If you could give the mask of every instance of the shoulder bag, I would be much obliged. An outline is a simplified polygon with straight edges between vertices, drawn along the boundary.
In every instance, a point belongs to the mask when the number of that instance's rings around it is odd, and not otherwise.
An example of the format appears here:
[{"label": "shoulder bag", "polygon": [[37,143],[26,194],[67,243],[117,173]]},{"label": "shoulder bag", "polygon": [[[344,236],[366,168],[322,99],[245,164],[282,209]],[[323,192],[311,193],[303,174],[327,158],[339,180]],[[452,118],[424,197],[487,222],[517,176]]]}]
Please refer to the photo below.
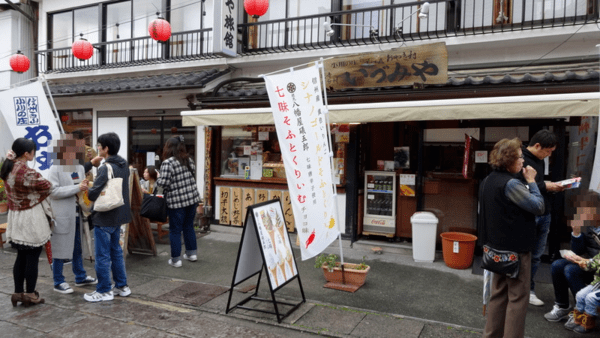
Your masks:
[{"label": "shoulder bag", "polygon": [[166,198],[156,196],[156,188],[152,194],[144,194],[141,206],[140,212],[140,216],[148,218],[150,221],[159,222],[166,222],[167,218],[167,209]]},{"label": "shoulder bag", "polygon": [[483,249],[482,268],[510,278],[517,278],[520,270],[520,259],[518,253],[511,251],[495,249],[487,245],[483,245]]},{"label": "shoulder bag", "polygon": [[122,190],[123,179],[118,177],[116,179],[114,176],[112,167],[110,164],[106,163],[108,179],[100,195],[94,203],[93,210],[97,212],[104,212],[112,210],[123,205],[124,205]]}]

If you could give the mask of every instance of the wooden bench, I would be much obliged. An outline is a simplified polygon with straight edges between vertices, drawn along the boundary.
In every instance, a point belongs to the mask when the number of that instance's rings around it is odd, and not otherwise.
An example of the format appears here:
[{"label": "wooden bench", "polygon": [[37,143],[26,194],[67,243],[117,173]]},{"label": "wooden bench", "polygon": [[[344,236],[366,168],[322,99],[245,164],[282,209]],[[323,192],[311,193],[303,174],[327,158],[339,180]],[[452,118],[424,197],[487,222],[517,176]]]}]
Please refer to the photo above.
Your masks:
[{"label": "wooden bench", "polygon": [[[165,222],[150,222],[152,230],[152,231],[156,231],[158,236],[158,240],[161,240],[162,242],[162,237],[169,234],[169,231],[167,230],[162,229],[162,226],[169,223],[169,222],[168,218]],[[155,224],[156,225],[156,229],[151,225]]]},{"label": "wooden bench", "polygon": [[7,227],[7,223],[2,223],[4,224],[0,224],[0,248],[4,249],[3,248],[3,243],[5,243],[5,242],[2,238],[2,233],[3,235],[6,231]]}]

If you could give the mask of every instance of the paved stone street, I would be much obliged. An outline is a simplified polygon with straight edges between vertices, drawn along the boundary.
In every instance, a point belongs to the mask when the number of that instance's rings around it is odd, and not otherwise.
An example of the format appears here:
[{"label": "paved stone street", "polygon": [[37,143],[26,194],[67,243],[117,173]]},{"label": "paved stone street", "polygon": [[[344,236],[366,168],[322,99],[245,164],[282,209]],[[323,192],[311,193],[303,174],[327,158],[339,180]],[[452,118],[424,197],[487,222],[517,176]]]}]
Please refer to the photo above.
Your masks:
[{"label": "paved stone street", "polygon": [[[384,247],[384,255],[368,255],[365,260],[372,267],[366,283],[356,294],[324,288],[322,272],[314,268],[314,260],[301,261],[296,251],[296,257],[306,301],[279,324],[274,314],[238,309],[225,313],[238,247],[241,228],[213,226],[213,231],[207,234],[198,233],[199,253],[198,262],[183,261],[183,268],[173,268],[166,263],[170,255],[170,246],[164,242],[157,243],[157,256],[134,254],[126,255],[126,266],[132,295],[125,298],[115,296],[115,300],[103,303],[86,303],[82,294],[93,291],[93,287],[74,287],[74,278],[69,265],[65,265],[65,277],[76,292],[66,295],[53,292],[51,270],[44,253],[40,258],[39,276],[37,289],[46,300],[45,304],[26,308],[20,305],[14,309],[9,301],[13,291],[12,268],[17,252],[7,245],[0,253],[0,302],[0,331],[3,337],[83,337],[116,336],[141,337],[298,337],[319,335],[333,337],[480,337],[485,320],[481,313],[481,276],[471,274],[471,270],[456,270],[446,267],[439,252],[433,264],[415,263],[410,255]],[[527,325],[527,337],[571,337],[560,323],[547,323],[542,316],[551,306],[551,285],[540,285],[539,296],[549,302],[542,308],[530,307]],[[275,293],[277,301],[295,304],[302,300],[298,283],[293,281]],[[237,287],[232,296],[232,305],[254,293],[257,278],[252,278]],[[351,262],[359,261],[367,253],[357,243],[352,249],[344,242],[344,257]],[[250,300],[245,306],[273,312],[273,303]],[[257,294],[260,298],[272,299],[264,276]],[[88,259],[84,264],[88,274],[95,276],[93,266]],[[287,312],[292,306],[279,305],[280,314]],[[336,253],[337,245],[327,250]]]}]

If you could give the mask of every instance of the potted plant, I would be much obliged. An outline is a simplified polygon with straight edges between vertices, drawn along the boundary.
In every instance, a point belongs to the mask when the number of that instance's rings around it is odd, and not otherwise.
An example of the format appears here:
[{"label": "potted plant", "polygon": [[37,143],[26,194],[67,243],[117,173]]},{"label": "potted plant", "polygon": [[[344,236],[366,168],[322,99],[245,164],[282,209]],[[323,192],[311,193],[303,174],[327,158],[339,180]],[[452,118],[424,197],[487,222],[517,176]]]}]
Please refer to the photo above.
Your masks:
[{"label": "potted plant", "polygon": [[322,268],[325,279],[329,282],[324,287],[347,291],[354,292],[364,284],[370,268],[364,261],[366,257],[363,257],[363,261],[359,264],[349,263],[344,263],[343,268],[342,268],[341,263],[337,261],[338,256],[334,254],[324,255],[326,254],[320,254],[315,261],[315,268]]},{"label": "potted plant", "polygon": [[[8,211],[8,206],[7,195],[5,189],[5,185],[4,181],[0,178],[0,214],[6,214]],[[0,158],[0,171],[5,160],[3,158]]]}]

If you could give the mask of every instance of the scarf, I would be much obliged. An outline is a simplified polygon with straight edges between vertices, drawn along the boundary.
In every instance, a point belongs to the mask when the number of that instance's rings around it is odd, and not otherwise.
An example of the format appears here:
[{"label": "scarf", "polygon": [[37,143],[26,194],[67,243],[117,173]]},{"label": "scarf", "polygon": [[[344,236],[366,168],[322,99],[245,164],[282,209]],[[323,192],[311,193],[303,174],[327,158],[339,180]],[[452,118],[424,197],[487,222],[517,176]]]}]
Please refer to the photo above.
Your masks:
[{"label": "scarf", "polygon": [[15,161],[14,166],[6,181],[6,189],[8,200],[8,206],[9,210],[17,211],[29,209],[40,203],[47,198],[50,194],[52,186],[51,182],[42,177],[40,173],[33,169],[28,167],[25,161]]}]

